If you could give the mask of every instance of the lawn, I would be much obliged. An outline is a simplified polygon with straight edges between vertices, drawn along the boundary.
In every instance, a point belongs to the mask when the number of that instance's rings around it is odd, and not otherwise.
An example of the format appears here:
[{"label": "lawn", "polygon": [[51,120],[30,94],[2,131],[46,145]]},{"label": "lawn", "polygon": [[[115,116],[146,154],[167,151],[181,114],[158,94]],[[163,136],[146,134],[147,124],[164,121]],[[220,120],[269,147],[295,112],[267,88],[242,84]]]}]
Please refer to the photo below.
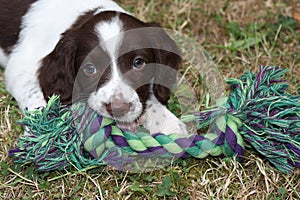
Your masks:
[{"label": "lawn", "polygon": [[[16,103],[6,90],[3,81],[3,70],[0,71],[0,199],[7,199],[271,199],[300,199],[300,170],[296,169],[293,174],[286,174],[279,171],[265,159],[252,150],[248,150],[243,161],[238,162],[233,159],[227,160],[211,157],[201,159],[173,160],[170,164],[148,172],[133,173],[129,171],[120,172],[111,168],[94,168],[81,171],[74,170],[42,173],[37,172],[31,164],[23,165],[14,164],[12,158],[8,157],[8,151],[14,147],[23,129],[15,122],[22,117]],[[195,98],[192,109],[204,109],[207,93],[211,96],[212,102],[225,93],[227,88],[224,83],[223,79],[240,76],[246,69],[256,73],[261,65],[279,66],[289,70],[286,77],[289,83],[289,92],[297,96],[300,92],[300,23],[292,18],[291,0],[273,0],[236,0],[232,1],[226,0],[125,0],[119,3],[138,18],[144,21],[154,21],[180,36],[175,38],[184,54],[185,58],[180,74],[180,81],[187,83]],[[177,98],[173,96],[170,101],[169,108],[177,114],[185,114]],[[203,76],[207,69],[212,70],[209,76]]]}]

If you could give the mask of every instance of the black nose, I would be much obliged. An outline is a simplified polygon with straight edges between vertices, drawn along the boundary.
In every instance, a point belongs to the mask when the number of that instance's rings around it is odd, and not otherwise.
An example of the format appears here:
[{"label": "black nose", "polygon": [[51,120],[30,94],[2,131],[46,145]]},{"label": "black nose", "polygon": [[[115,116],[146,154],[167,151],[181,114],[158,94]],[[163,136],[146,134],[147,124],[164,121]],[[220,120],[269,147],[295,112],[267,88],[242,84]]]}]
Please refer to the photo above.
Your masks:
[{"label": "black nose", "polygon": [[118,99],[112,99],[110,103],[106,104],[106,108],[107,112],[113,116],[114,117],[119,117],[123,116],[130,111],[131,103],[127,103],[122,100]]}]

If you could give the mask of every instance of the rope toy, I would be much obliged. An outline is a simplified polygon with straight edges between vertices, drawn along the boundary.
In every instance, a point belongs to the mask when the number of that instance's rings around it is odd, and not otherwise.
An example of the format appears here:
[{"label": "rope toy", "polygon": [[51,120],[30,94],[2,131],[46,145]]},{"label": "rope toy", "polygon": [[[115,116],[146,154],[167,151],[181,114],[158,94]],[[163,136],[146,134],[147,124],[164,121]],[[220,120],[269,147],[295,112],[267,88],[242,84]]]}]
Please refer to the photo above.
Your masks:
[{"label": "rope toy", "polygon": [[208,133],[204,134],[180,135],[176,134],[166,135],[158,133],[152,135],[142,132],[135,133],[119,129],[114,121],[99,115],[82,103],[76,103],[71,106],[62,106],[57,96],[52,97],[45,108],[39,110],[27,111],[25,117],[19,121],[29,135],[19,137],[16,149],[10,150],[9,154],[13,157],[16,163],[33,163],[40,172],[67,168],[74,165],[78,170],[97,165],[111,165],[122,169],[124,163],[130,163],[135,156],[141,156],[146,158],[157,157],[168,158],[172,157],[185,158],[189,157],[202,158],[209,156],[235,157],[239,160],[243,158],[246,147],[253,148],[267,159],[279,170],[286,173],[291,173],[295,167],[300,167],[300,96],[293,96],[287,92],[288,86],[282,78],[287,71],[276,67],[260,67],[260,71],[256,75],[248,71],[238,79],[233,78],[226,81],[230,87],[230,92],[228,97],[220,99],[216,105],[202,112],[198,112],[193,115],[183,116],[184,121],[195,121],[198,129],[208,129]]}]

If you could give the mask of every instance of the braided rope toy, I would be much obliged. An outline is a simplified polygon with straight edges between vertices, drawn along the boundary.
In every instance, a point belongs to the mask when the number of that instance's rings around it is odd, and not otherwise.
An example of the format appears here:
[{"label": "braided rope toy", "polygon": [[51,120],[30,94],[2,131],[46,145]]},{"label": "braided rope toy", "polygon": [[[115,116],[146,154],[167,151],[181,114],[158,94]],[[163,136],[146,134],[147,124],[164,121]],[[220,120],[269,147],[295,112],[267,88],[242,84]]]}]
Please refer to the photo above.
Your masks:
[{"label": "braided rope toy", "polygon": [[58,96],[51,97],[47,106],[41,110],[27,111],[25,117],[19,122],[30,135],[20,136],[16,148],[9,152],[14,159],[16,163],[33,163],[39,171],[49,171],[74,166],[79,170],[96,165],[110,165],[122,168],[125,163],[131,162],[130,158],[137,156],[148,158],[154,157],[169,158],[175,157],[182,158],[192,157],[199,158],[210,156],[232,157],[236,156],[239,161],[243,158],[246,147],[251,147],[264,156],[278,169],[289,174],[296,167],[300,167],[300,96],[293,96],[286,91],[288,87],[282,77],[287,71],[276,67],[261,67],[258,75],[247,72],[238,79],[231,79],[227,80],[231,90],[229,96],[220,100],[218,104],[207,110],[183,117],[186,119],[195,121],[198,129],[209,129],[207,134],[180,135],[176,134],[166,135],[159,133],[151,135],[143,132],[135,133],[119,129],[114,121],[99,115],[82,103],[77,103],[70,106],[61,106]]}]

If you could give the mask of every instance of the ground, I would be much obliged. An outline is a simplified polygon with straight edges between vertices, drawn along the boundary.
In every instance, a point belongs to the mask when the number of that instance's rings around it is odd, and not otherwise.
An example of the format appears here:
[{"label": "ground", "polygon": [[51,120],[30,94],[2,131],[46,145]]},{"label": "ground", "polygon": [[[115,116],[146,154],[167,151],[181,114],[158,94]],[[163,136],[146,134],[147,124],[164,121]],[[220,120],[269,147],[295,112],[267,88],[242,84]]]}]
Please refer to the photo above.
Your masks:
[{"label": "ground", "polygon": [[[14,147],[22,129],[15,121],[21,118],[21,113],[12,97],[6,92],[3,81],[3,69],[0,73],[0,194],[1,199],[146,199],[300,199],[300,173],[299,168],[291,174],[286,174],[278,171],[268,162],[254,151],[248,150],[244,160],[240,162],[209,157],[201,160],[196,159],[178,160],[160,169],[145,173],[120,172],[108,168],[102,169],[97,168],[85,171],[58,171],[46,173],[39,173],[29,164],[25,166],[14,164],[7,152]],[[158,22],[164,27],[186,36],[193,46],[202,47],[222,78],[238,77],[246,70],[257,72],[260,65],[280,66],[289,70],[286,78],[289,82],[289,92],[296,96],[300,91],[300,23],[291,18],[292,14],[291,0],[268,0],[264,1],[258,0],[217,0],[213,1],[209,0],[125,0],[119,3],[141,20]],[[191,59],[186,59],[180,73],[191,86],[197,95],[200,107],[203,108],[205,97],[209,91],[209,87],[203,78],[193,72],[190,66]],[[178,103],[174,96],[170,102],[169,108],[174,112],[178,112]]]}]

